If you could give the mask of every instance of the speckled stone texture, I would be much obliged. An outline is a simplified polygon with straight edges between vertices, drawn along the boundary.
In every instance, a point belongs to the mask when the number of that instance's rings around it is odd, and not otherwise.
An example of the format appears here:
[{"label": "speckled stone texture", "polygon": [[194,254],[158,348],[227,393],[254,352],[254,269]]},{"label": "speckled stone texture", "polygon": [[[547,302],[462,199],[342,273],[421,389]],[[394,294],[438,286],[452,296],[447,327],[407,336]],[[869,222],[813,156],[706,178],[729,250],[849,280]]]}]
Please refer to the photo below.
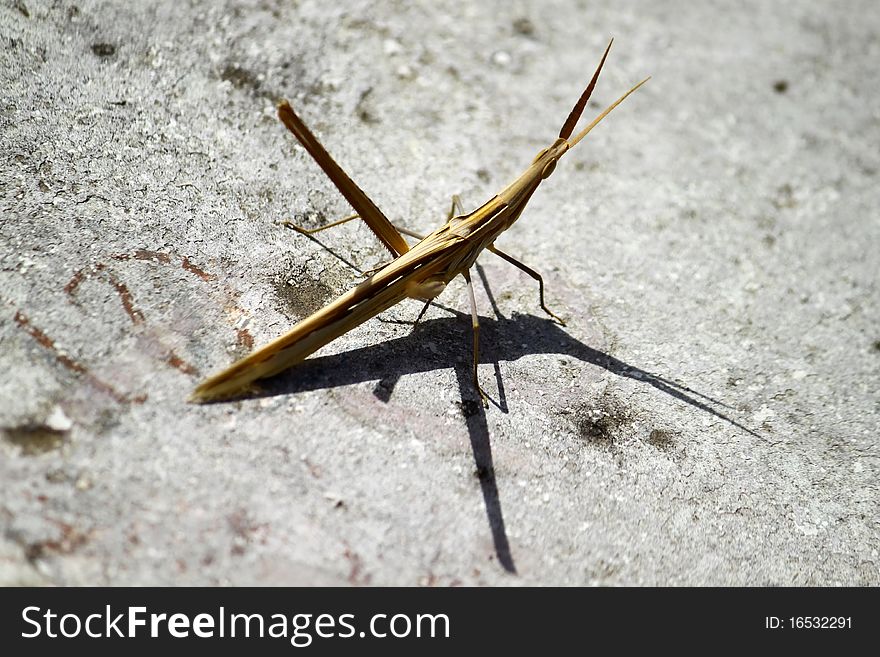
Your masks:
[{"label": "speckled stone texture", "polygon": [[[0,584],[795,585],[880,585],[878,514],[880,144],[880,15],[873,2],[272,2],[59,2],[8,0],[0,8],[0,459]],[[475,278],[483,327],[481,378],[495,403],[483,414],[469,385],[470,325],[464,284],[454,282],[413,332],[420,303],[408,301],[346,335],[245,401],[196,407],[184,401],[197,381],[273,337],[359,280],[350,265],[367,270],[389,257],[364,225],[350,224],[309,239],[279,225],[288,218],[316,227],[350,212],[342,197],[275,118],[275,101],[286,96],[339,162],[392,220],[424,233],[441,223],[454,192],[471,208],[491,197],[554,138],[612,35],[616,42],[587,113],[590,117],[645,75],[654,77],[567,156],[498,245],[544,273],[549,305],[569,323],[564,329],[544,318],[532,279],[487,253]]]}]

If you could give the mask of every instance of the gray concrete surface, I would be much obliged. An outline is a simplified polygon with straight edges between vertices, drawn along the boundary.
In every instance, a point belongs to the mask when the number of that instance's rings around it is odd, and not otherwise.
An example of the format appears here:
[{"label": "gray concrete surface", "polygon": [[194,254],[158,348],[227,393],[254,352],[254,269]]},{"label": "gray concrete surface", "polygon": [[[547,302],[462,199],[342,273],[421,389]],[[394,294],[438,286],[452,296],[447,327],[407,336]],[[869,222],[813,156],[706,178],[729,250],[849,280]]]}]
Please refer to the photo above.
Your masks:
[{"label": "gray concrete surface", "polygon": [[[0,580],[3,584],[822,585],[880,583],[877,494],[880,337],[878,325],[880,13],[873,2],[540,2],[117,2],[6,0],[0,8],[0,208],[0,368]],[[533,280],[488,253],[481,260],[489,292],[477,285],[484,326],[481,377],[496,403],[483,415],[469,386],[470,332],[464,286],[454,283],[412,335],[418,301],[407,302],[340,339],[251,400],[197,407],[184,402],[193,385],[356,283],[357,276],[324,246],[366,270],[386,257],[365,226],[348,225],[311,241],[278,225],[291,216],[314,226],[348,213],[345,201],[273,116],[276,98],[288,97],[336,158],[392,219],[424,232],[440,223],[453,192],[474,208],[511,179],[554,137],[612,34],[617,39],[588,115],[647,74],[654,78],[566,157],[499,245],[544,272],[551,306],[569,321],[564,330],[542,317]]]}]

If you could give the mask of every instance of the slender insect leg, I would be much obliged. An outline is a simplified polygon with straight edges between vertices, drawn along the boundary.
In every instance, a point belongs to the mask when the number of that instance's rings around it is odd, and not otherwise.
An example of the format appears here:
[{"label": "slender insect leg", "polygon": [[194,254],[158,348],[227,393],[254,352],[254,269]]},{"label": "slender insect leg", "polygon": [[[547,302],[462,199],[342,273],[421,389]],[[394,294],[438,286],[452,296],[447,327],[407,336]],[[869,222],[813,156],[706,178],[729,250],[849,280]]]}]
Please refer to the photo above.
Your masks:
[{"label": "slender insect leg", "polygon": [[526,265],[520,262],[511,256],[501,251],[492,245],[486,248],[490,251],[521,270],[539,282],[539,299],[541,308],[551,317],[557,321],[560,325],[565,326],[565,322],[548,308],[545,303],[544,296],[544,284],[542,276],[537,272]]},{"label": "slender insect leg", "polygon": [[478,373],[479,351],[479,323],[473,286],[469,270],[462,273],[466,281],[468,290],[471,309],[473,336],[473,383],[479,395],[484,408],[488,408],[488,397],[479,384]]},{"label": "slender insect leg", "polygon": [[[291,221],[287,220],[280,222],[280,225],[290,228],[302,234],[308,235],[312,235],[330,228],[336,227],[358,218],[361,218],[359,214],[355,213],[341,219],[313,229],[308,229]],[[424,239],[424,236],[420,234],[403,227],[396,224],[391,224],[401,233],[419,240]]]},{"label": "slender insect leg", "polygon": [[[453,194],[451,206],[447,216],[448,221],[457,214],[463,214],[462,204],[459,195]],[[401,233],[419,240],[425,239],[425,236],[395,224],[391,224]],[[433,299],[428,299],[413,324],[414,330],[433,302]],[[372,272],[367,272],[366,276],[379,270],[377,269]]]},{"label": "slender insect leg", "polygon": [[[281,221],[280,225],[290,228],[302,234],[309,235],[313,235],[317,233],[346,223],[360,217],[359,213],[354,213],[341,219],[313,229],[306,228],[289,220]],[[447,217],[447,221],[457,214],[463,214],[463,210],[460,198],[456,193],[452,198],[452,203]],[[401,233],[419,240],[424,239],[424,235],[392,223],[393,227]]]},{"label": "slender insect leg", "polygon": [[424,239],[425,236],[419,233],[417,233],[404,227],[400,226],[396,224],[392,224],[399,232],[403,234],[414,238],[420,240]]},{"label": "slender insect leg", "polygon": [[[452,196],[451,206],[447,216],[447,221],[448,221],[458,214],[459,215],[464,214],[464,212],[460,197],[457,193]],[[401,233],[419,240],[425,239],[425,235],[416,232],[396,224],[392,223],[393,227]],[[348,219],[342,220],[347,222]]]},{"label": "slender insect leg", "polygon": [[425,303],[422,309],[413,324],[414,329],[423,317],[430,306],[433,300],[429,300],[425,302]]},{"label": "slender insect leg", "polygon": [[314,229],[308,229],[292,222],[288,220],[282,221],[280,225],[290,228],[302,234],[308,235],[312,235],[327,229],[341,225],[355,219],[360,218],[359,214],[355,213],[341,219],[319,227]]},{"label": "slender insect leg", "polygon": [[[447,221],[456,216],[456,213],[463,214],[463,210],[460,198],[457,194],[453,195],[450,209],[447,215]],[[425,239],[425,235],[416,232],[396,224],[391,224],[401,233],[419,240]]]},{"label": "slender insect leg", "polygon": [[[289,220],[281,221],[280,225],[294,230],[299,233],[310,237],[322,231],[339,226],[355,219],[361,218],[359,214],[355,213],[341,219],[313,229],[308,229]],[[362,277],[367,277],[384,267],[386,263],[365,272],[361,270],[350,262],[325,245],[322,246],[346,264],[356,270]],[[399,226],[392,224],[400,233],[422,240],[424,236]]]},{"label": "slender insect leg", "polygon": [[[455,216],[456,210],[462,214],[462,209],[460,197],[457,194],[452,196],[452,204],[447,217],[447,221]],[[391,224],[401,233],[419,240],[425,239],[425,236],[395,224]],[[413,324],[414,330],[433,302],[433,299],[428,299]]]},{"label": "slender insect leg", "polygon": [[359,217],[359,214],[353,214],[342,219],[314,229],[308,229],[303,227],[288,220],[280,222],[281,226],[287,227],[316,241],[326,250],[346,265],[356,271],[359,275],[364,275],[361,269],[352,262],[328,246],[320,242],[314,235],[314,234],[333,227],[343,224]]},{"label": "slender insect leg", "polygon": [[[309,235],[313,235],[324,230],[338,226],[361,217],[359,214],[355,213],[341,219],[313,229],[308,229],[289,220],[282,221],[280,225],[290,228],[302,234]],[[458,214],[464,213],[459,195],[455,194],[452,197],[451,206],[447,216],[447,221]],[[396,224],[392,223],[393,227],[401,233],[410,237],[421,240],[426,236]]]},{"label": "slender insect leg", "polygon": [[456,214],[460,215],[465,213],[464,212],[460,197],[458,194],[453,194],[452,199],[451,207],[447,216],[447,221],[453,218]]}]

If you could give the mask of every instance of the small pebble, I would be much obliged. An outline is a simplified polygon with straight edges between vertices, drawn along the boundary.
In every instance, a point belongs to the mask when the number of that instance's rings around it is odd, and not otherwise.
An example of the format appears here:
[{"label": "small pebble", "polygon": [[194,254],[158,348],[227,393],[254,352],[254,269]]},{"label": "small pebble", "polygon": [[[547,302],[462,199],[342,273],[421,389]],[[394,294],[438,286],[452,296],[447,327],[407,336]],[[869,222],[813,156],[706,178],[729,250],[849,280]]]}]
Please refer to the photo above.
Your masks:
[{"label": "small pebble", "polygon": [[502,67],[506,67],[511,63],[512,59],[509,53],[503,51],[496,51],[491,57],[492,63],[498,66]]}]

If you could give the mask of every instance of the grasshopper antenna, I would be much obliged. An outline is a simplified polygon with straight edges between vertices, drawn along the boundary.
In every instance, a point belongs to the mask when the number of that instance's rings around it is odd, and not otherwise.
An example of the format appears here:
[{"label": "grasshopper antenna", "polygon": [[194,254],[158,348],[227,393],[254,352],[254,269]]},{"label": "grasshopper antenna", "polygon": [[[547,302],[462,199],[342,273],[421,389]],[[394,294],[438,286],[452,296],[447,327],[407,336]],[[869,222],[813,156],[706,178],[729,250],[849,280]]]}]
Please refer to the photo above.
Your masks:
[{"label": "grasshopper antenna", "polygon": [[638,83],[609,106],[601,113],[588,125],[572,139],[568,140],[569,148],[573,147],[582,139],[617,106],[625,99],[648,81],[650,76]]},{"label": "grasshopper antenna", "polygon": [[609,43],[596,70],[593,75],[591,80],[567,118],[559,134],[559,138],[568,140],[574,129],[593,91],[607,56],[613,43],[613,37]]},{"label": "grasshopper antenna", "polygon": [[650,77],[644,79],[633,87],[603,111],[585,128],[573,138],[570,137],[593,91],[613,42],[613,37],[609,42],[600,62],[589,83],[567,118],[559,134],[559,138],[568,141],[568,148],[573,147],[582,139],[618,105],[628,96],[648,81]]}]

